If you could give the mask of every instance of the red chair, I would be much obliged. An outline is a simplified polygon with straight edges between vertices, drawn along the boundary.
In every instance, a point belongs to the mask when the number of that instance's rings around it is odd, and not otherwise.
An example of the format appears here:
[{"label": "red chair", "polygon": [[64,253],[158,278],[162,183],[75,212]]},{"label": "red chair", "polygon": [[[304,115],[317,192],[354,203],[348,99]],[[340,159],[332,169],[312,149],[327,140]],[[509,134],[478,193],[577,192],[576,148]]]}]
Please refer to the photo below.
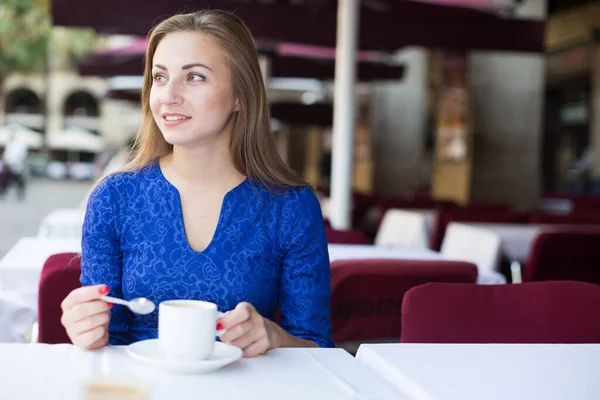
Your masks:
[{"label": "red chair", "polygon": [[576,230],[564,230],[552,232],[541,232],[534,241],[530,255],[524,273],[524,281],[573,280],[600,284],[600,229],[583,227]]},{"label": "red chair", "polygon": [[566,225],[600,225],[600,215],[590,213],[586,214],[538,214],[532,214],[529,219],[529,222],[533,224],[543,224]]},{"label": "red chair", "polygon": [[589,213],[595,212],[596,213],[600,212],[600,196],[582,196],[576,197],[571,199],[573,203],[574,208],[574,212]]},{"label": "red chair", "polygon": [[556,281],[505,285],[475,285],[432,283],[413,288],[406,293],[402,311],[402,343],[600,343],[600,319],[597,314],[600,307],[600,286],[581,282]]},{"label": "red chair", "polygon": [[389,339],[399,340],[401,331],[401,311],[404,292],[413,287],[428,282],[455,282],[474,283],[477,278],[477,268],[473,263],[431,260],[401,260],[379,259],[377,260],[339,260],[331,263],[332,300],[331,304],[332,334],[334,343]]},{"label": "red chair", "polygon": [[327,243],[332,244],[370,244],[370,242],[366,236],[360,230],[354,229],[349,230],[345,231],[339,230],[334,229],[326,225],[326,237]]},{"label": "red chair", "polygon": [[38,342],[50,344],[67,343],[71,343],[67,334],[60,321],[62,315],[61,304],[68,294],[74,289],[80,287],[80,277],[81,273],[80,264],[80,255],[76,253],[62,253],[50,256],[45,263],[43,267],[39,286],[38,301]]}]

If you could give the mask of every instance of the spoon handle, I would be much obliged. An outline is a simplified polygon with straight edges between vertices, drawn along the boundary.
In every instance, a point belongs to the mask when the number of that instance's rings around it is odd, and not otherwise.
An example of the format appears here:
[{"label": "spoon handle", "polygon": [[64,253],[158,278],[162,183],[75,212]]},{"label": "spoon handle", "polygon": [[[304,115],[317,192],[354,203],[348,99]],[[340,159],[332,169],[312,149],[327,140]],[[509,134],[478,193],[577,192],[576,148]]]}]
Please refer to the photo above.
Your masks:
[{"label": "spoon handle", "polygon": [[123,305],[125,306],[129,306],[129,302],[121,299],[110,296],[104,295],[106,296],[101,296],[100,299],[106,302]]}]

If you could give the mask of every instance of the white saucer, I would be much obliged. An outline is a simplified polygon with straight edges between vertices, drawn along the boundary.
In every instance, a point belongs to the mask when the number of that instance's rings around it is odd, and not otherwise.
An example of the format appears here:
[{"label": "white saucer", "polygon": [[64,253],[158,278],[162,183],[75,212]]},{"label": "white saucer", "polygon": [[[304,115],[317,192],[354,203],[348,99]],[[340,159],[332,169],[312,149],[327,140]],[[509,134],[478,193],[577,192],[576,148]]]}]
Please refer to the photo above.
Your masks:
[{"label": "white saucer", "polygon": [[242,350],[235,346],[220,342],[215,342],[214,349],[210,357],[206,360],[188,361],[171,360],[164,358],[159,349],[159,343],[158,339],[152,339],[134,343],[128,346],[127,351],[130,356],[135,359],[142,362],[174,372],[183,373],[205,373],[214,371],[232,363],[236,361],[242,357]]}]

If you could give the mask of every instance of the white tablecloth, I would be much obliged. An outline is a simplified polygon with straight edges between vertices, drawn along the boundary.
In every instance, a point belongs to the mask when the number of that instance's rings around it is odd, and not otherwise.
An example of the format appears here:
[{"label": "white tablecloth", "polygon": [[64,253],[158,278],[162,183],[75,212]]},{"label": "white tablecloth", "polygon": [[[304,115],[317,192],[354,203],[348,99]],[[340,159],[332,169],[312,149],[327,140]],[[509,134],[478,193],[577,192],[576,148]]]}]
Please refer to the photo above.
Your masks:
[{"label": "white tablecloth", "polygon": [[13,341],[24,341],[25,337],[37,315],[37,303],[39,282],[42,268],[47,258],[54,254],[66,252],[81,252],[81,246],[80,239],[49,239],[33,237],[27,237],[19,240],[0,261],[0,342]]},{"label": "white tablecloth", "polygon": [[590,400],[600,398],[600,381],[597,374],[600,369],[600,345],[475,345],[461,344],[457,345],[427,344],[364,344],[359,348],[357,359],[377,372],[409,398],[423,400],[531,400],[535,399],[552,400]]},{"label": "white tablecloth", "polygon": [[58,209],[53,211],[44,217],[41,222],[38,231],[38,237],[49,238],[73,238],[77,239],[81,238],[83,220],[85,215],[85,210],[77,208],[72,209]]},{"label": "white tablecloth", "polygon": [[[371,245],[359,245],[329,244],[328,249],[331,262],[339,260],[356,259],[377,259],[399,259],[422,260],[446,260],[439,252],[428,249],[411,249],[391,247],[382,247]],[[506,278],[498,272],[479,268],[478,273],[477,283],[482,284],[506,284]]]},{"label": "white tablecloth", "polygon": [[51,239],[32,237],[26,237],[19,240],[0,261],[0,289],[21,292],[28,302],[32,302],[37,303],[37,292],[42,268],[46,260],[53,254],[68,252],[81,252],[81,239]]},{"label": "white tablecloth", "polygon": [[586,225],[567,225],[545,224],[520,224],[498,223],[478,223],[464,222],[463,224],[489,230],[500,236],[501,240],[501,250],[503,255],[510,261],[515,261],[526,262],[529,258],[533,243],[537,236],[542,232],[551,231],[570,230],[584,227],[587,229],[600,229],[597,227]]},{"label": "white tablecloth", "polygon": [[79,400],[83,398],[82,393],[84,384],[94,379],[119,378],[148,387],[151,400],[193,399],[214,400],[254,399],[269,400],[293,399],[306,400],[313,399],[399,400],[407,399],[375,373],[341,349],[280,349],[274,350],[261,357],[241,360],[220,370],[204,375],[183,375],[164,372],[129,358],[124,347],[111,347],[93,352],[83,351],[70,345],[45,345],[5,344],[0,346],[0,375],[0,398],[7,399]]}]

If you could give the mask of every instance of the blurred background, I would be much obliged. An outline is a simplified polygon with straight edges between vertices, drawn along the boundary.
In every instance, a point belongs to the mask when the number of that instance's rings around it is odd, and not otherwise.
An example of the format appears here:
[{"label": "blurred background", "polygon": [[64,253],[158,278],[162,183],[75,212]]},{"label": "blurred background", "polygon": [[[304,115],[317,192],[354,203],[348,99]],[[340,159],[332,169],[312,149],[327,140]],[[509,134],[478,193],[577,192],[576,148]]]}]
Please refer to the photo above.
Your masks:
[{"label": "blurred background", "polygon": [[[351,225],[373,239],[386,206],[381,204],[420,199],[435,205],[450,203],[461,205],[492,203],[520,211],[545,210],[572,212],[574,198],[600,195],[600,100],[600,4],[596,1],[572,0],[490,0],[388,1],[366,0],[361,2],[355,85],[356,107],[351,173]],[[17,136],[27,145],[24,166],[25,193],[20,193],[15,181],[0,200],[0,219],[14,222],[0,226],[0,256],[21,236],[34,234],[42,217],[58,207],[80,207],[95,178],[126,163],[129,145],[141,121],[139,100],[147,33],[156,22],[173,13],[201,9],[209,4],[203,1],[146,1],[141,8],[133,1],[94,2],[83,4],[70,0],[2,0],[0,7],[0,152]],[[282,157],[320,191],[326,220],[332,175],[333,115],[337,2],[320,0],[282,1],[222,1],[218,6],[235,11],[247,22],[256,38],[271,103],[272,125]]]}]

